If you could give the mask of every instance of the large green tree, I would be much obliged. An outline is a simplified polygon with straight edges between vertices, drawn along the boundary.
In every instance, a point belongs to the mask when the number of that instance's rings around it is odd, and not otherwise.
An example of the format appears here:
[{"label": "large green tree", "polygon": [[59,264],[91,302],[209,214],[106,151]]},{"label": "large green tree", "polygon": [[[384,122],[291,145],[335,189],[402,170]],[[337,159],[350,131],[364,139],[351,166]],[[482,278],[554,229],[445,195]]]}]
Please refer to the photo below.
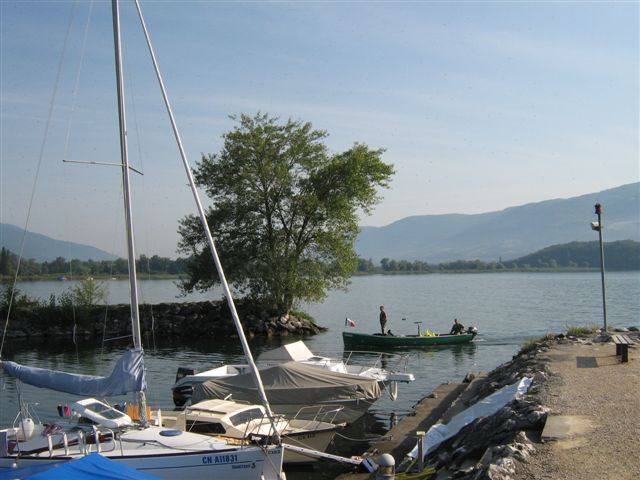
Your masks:
[{"label": "large green tree", "polygon": [[[328,289],[344,288],[357,266],[354,244],[358,231],[358,213],[368,214],[379,200],[378,189],[387,187],[393,172],[393,166],[382,161],[383,149],[372,149],[358,142],[342,153],[332,154],[325,144],[327,132],[313,129],[310,123],[290,120],[284,123],[266,114],[234,117],[237,126],[223,136],[224,143],[220,153],[204,155],[194,172],[198,186],[205,189],[213,204],[207,211],[207,220],[211,228],[230,283],[244,295],[282,313],[289,312],[297,301],[316,301],[324,298]],[[194,216],[188,216],[180,221],[181,251],[192,255],[188,268],[189,277],[182,286],[187,291],[208,289],[218,282],[199,219]]]}]

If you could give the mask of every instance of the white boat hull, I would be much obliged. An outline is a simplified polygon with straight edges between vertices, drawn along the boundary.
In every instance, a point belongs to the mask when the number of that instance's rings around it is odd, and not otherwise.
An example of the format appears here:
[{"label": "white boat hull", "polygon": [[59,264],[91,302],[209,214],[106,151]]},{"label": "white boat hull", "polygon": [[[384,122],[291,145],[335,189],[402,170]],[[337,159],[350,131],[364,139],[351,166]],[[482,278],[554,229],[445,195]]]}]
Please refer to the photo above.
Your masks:
[{"label": "white boat hull", "polygon": [[150,427],[146,429],[129,431],[122,434],[115,441],[110,439],[103,441],[98,447],[95,443],[82,445],[74,442],[75,438],[71,437],[67,448],[62,447],[62,434],[55,434],[51,437],[53,448],[49,448],[48,438],[40,436],[22,445],[22,452],[20,456],[14,453],[0,458],[0,475],[8,469],[12,469],[74,460],[99,450],[101,455],[135,469],[165,479],[196,480],[210,478],[234,480],[253,479],[279,479],[278,473],[282,468],[284,449],[280,446],[260,447],[256,446],[236,447],[206,436],[184,433],[174,436],[160,436],[161,428]]},{"label": "white boat hull", "polygon": [[[286,435],[282,437],[282,444],[303,447],[321,452],[325,452],[328,446],[335,434],[335,430],[328,430],[319,432],[309,432],[300,434]],[[315,462],[317,458],[298,453],[285,448],[284,459],[284,464],[295,464]]]}]

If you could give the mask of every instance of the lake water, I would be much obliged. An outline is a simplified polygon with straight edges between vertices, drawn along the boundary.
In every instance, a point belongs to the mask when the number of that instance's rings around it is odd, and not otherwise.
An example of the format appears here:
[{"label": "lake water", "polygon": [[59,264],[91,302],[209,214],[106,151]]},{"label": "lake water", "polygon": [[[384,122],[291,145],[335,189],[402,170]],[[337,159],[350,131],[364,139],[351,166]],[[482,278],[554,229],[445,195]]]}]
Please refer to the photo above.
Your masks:
[{"label": "lake water", "polygon": [[[372,415],[352,434],[362,438],[381,433],[387,426],[390,413],[405,414],[418,401],[440,383],[461,380],[469,372],[487,371],[510,359],[527,340],[539,337],[548,332],[561,332],[574,325],[602,325],[602,305],[600,273],[574,273],[433,274],[429,275],[365,276],[354,278],[348,292],[331,292],[323,303],[300,306],[321,325],[330,328],[327,332],[304,340],[313,352],[343,355],[341,334],[346,316],[356,321],[355,331],[370,333],[379,330],[378,311],[380,305],[385,305],[389,321],[388,326],[395,334],[414,333],[417,327],[413,322],[422,321],[422,327],[439,332],[449,331],[454,316],[466,326],[475,325],[480,332],[473,344],[405,351],[409,356],[407,369],[415,374],[416,382],[399,387],[399,399],[393,403],[386,394],[371,408]],[[178,365],[202,370],[218,363],[243,361],[239,342],[217,337],[203,338],[197,345],[177,346],[156,331],[154,336],[148,335],[145,346],[149,403],[155,407],[172,408],[171,388]],[[17,344],[4,346],[3,358],[34,366],[98,375],[108,373],[125,344],[108,341],[108,348],[97,350],[93,345],[77,345],[56,342],[43,346]],[[606,278],[608,324],[615,327],[640,326],[640,272],[610,272]],[[197,294],[177,299],[178,289],[173,280],[147,280],[140,282],[141,300],[150,303],[219,299],[219,293]],[[22,385],[19,389],[24,401],[39,402],[38,411],[43,418],[54,418],[57,404],[71,401],[70,396]],[[13,379],[3,376],[0,380],[0,425],[11,423],[16,413],[18,387]],[[17,286],[24,293],[46,299],[52,293],[58,295],[71,286],[73,282],[23,282]],[[128,282],[106,281],[110,303],[128,303]],[[254,355],[280,345],[280,339],[250,341]]]}]

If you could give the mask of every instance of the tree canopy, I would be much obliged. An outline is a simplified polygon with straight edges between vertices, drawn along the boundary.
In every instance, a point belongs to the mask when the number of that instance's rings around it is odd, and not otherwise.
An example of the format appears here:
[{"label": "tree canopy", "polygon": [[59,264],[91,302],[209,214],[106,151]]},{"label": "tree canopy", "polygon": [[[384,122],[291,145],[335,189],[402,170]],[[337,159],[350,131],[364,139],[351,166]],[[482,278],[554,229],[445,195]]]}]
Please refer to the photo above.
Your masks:
[{"label": "tree canopy", "polygon": [[[324,298],[327,290],[344,287],[358,265],[354,245],[358,230],[358,212],[368,214],[379,200],[378,189],[387,187],[393,173],[393,166],[382,161],[383,149],[373,149],[358,142],[342,153],[330,153],[324,142],[328,132],[314,129],[310,123],[290,120],[283,124],[265,113],[252,117],[241,114],[235,127],[223,136],[224,143],[220,153],[204,155],[193,172],[198,186],[204,189],[214,205],[207,210],[207,220],[212,230],[229,282],[243,294],[280,312],[289,312],[297,301],[316,301]],[[191,215],[182,219],[179,230],[181,250],[192,255],[187,267],[189,277],[182,286],[187,291],[208,289],[218,282],[198,217]]]}]

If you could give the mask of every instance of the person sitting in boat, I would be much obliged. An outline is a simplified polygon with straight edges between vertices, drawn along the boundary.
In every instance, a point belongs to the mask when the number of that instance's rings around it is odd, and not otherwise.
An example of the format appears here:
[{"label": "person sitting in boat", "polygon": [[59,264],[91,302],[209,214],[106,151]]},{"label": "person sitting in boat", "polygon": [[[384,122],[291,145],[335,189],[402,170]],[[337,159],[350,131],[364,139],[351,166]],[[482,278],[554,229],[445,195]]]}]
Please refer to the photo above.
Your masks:
[{"label": "person sitting in boat", "polygon": [[382,335],[385,335],[385,329],[387,322],[387,316],[383,305],[380,306],[380,311],[379,318],[381,329]]},{"label": "person sitting in boat", "polygon": [[465,328],[462,324],[458,322],[457,318],[456,318],[452,327],[450,333],[452,335],[456,335],[464,333],[464,328]]}]

